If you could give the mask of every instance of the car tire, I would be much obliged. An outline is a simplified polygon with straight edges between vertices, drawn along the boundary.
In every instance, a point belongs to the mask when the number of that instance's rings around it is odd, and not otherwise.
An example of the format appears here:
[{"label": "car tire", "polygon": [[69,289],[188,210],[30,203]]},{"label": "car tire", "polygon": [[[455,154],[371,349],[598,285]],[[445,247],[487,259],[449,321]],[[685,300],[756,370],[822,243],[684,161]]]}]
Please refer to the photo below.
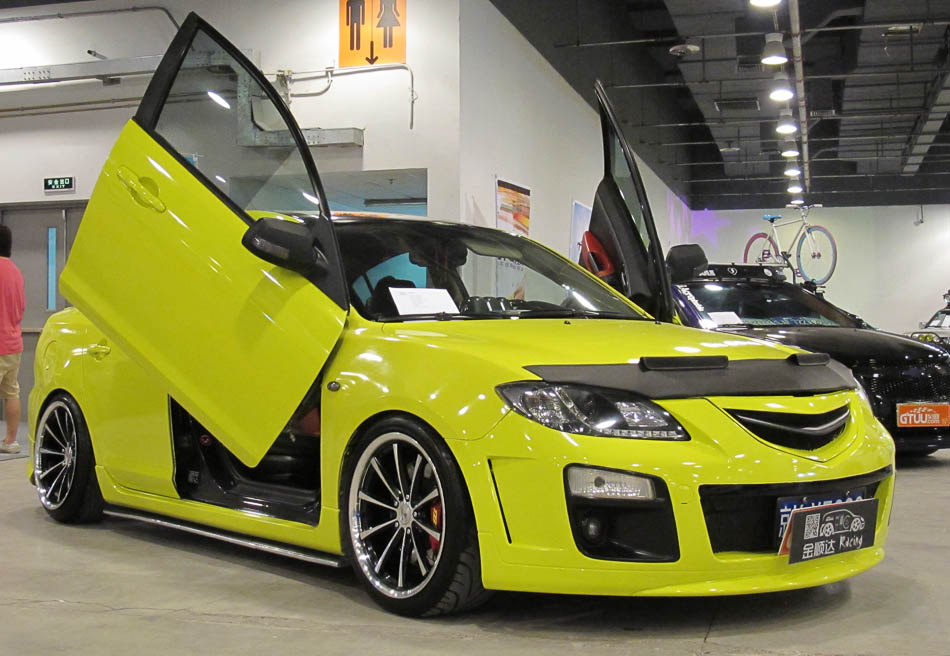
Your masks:
[{"label": "car tire", "polygon": [[345,458],[340,487],[340,519],[341,541],[356,574],[375,601],[390,612],[406,616],[425,617],[448,614],[470,609],[484,602],[491,595],[482,587],[478,539],[471,505],[459,468],[444,441],[428,427],[404,417],[386,418],[371,425],[351,444]]},{"label": "car tire", "polygon": [[81,410],[73,397],[64,393],[58,393],[49,399],[38,419],[34,442],[33,462],[34,468],[34,479],[41,504],[54,520],[64,523],[84,523],[97,521],[102,517],[103,500],[94,469],[95,460],[88,428]]},{"label": "car tire", "polygon": [[820,535],[823,537],[828,537],[834,534],[834,529],[833,525],[829,523],[826,523],[821,526],[820,531]]},{"label": "car tire", "polygon": [[899,449],[896,456],[901,457],[909,458],[926,457],[932,455],[937,452],[940,448],[918,449],[908,448],[910,449]]}]

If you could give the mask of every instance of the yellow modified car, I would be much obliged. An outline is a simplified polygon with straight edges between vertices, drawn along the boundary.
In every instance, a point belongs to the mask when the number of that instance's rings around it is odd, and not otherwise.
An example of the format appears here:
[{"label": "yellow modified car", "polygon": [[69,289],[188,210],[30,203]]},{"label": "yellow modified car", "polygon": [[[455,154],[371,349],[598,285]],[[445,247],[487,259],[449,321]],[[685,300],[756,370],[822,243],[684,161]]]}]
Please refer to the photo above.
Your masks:
[{"label": "yellow modified car", "polygon": [[[332,216],[308,147],[282,98],[240,52],[197,16],[188,17],[104,166],[62,276],[62,292],[76,306],[50,317],[37,346],[36,385],[29,399],[33,454],[30,474],[44,508],[59,522],[93,521],[107,515],[150,522],[331,566],[351,566],[375,600],[392,612],[422,617],[474,607],[492,590],[619,595],[707,595],[764,592],[824,584],[862,572],[882,560],[894,485],[893,444],[847,369],[824,356],[748,339],[673,325],[667,274],[642,184],[602,87],[597,87],[604,129],[605,175],[594,200],[594,219],[615,229],[622,271],[605,271],[623,292],[531,240],[487,228],[389,217]],[[822,515],[844,509],[860,520],[847,535],[813,535]]]}]

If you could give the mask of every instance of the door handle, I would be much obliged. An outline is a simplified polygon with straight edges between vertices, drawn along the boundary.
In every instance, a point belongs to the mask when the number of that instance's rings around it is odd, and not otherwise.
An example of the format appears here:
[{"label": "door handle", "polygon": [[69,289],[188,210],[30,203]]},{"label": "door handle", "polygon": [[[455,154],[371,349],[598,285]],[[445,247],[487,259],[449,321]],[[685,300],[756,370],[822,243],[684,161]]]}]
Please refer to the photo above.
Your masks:
[{"label": "door handle", "polygon": [[165,212],[166,207],[158,195],[157,185],[150,178],[141,178],[138,176],[126,166],[120,166],[117,171],[117,176],[120,181],[129,191],[137,203],[145,207],[150,208],[159,213]]},{"label": "door handle", "polygon": [[87,347],[86,352],[96,360],[100,360],[111,353],[111,347],[103,341]]}]

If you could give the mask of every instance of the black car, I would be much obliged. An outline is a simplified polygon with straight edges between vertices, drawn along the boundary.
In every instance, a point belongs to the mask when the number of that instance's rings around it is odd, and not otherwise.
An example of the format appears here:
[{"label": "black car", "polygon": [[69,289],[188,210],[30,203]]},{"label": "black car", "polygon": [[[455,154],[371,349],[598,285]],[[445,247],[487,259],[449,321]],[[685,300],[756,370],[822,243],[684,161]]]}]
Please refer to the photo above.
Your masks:
[{"label": "black car", "polygon": [[950,446],[950,354],[942,348],[903,336],[872,329],[866,322],[825,300],[819,293],[788,282],[780,267],[734,264],[708,265],[698,245],[673,246],[667,257],[677,314],[684,324],[782,342],[812,351],[826,353],[849,367],[864,388],[878,417],[894,438],[898,451],[904,453],[928,454]]}]

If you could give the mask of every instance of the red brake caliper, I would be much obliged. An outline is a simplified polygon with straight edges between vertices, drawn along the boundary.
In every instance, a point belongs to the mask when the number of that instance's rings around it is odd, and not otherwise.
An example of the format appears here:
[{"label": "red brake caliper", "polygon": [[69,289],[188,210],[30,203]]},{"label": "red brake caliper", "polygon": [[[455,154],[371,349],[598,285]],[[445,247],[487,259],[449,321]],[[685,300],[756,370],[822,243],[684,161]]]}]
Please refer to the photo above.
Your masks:
[{"label": "red brake caliper", "polygon": [[[442,505],[440,501],[432,505],[430,511],[430,517],[431,523],[435,530],[441,532],[442,518]],[[436,537],[429,536],[430,547],[434,554],[438,552],[440,542]]]}]

